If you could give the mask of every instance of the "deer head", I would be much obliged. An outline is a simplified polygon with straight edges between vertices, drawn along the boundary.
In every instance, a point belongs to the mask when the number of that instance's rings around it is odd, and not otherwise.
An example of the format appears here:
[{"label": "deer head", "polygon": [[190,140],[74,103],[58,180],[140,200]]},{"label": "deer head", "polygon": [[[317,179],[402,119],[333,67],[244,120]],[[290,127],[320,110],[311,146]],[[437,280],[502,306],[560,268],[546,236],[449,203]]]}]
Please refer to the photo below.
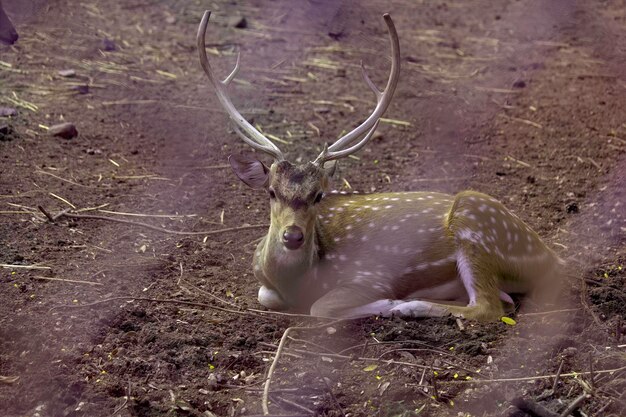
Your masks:
[{"label": "deer head", "polygon": [[398,82],[400,67],[400,53],[398,36],[391,17],[387,14],[383,16],[391,39],[392,60],[389,78],[384,90],[380,91],[370,79],[361,63],[362,74],[365,82],[374,93],[377,101],[376,107],[365,121],[330,146],[325,146],[317,158],[313,161],[301,164],[293,164],[287,161],[278,147],[249,123],[235,108],[227,92],[227,88],[239,71],[240,55],[238,54],[235,69],[222,81],[217,79],[208,61],[205,46],[205,35],[210,13],[206,11],[199,26],[197,41],[201,64],[210,82],[215,89],[220,102],[232,120],[236,132],[242,140],[253,148],[269,155],[273,158],[273,162],[269,168],[256,158],[238,155],[230,155],[229,161],[234,172],[244,183],[253,188],[266,190],[269,196],[271,207],[271,223],[268,243],[275,246],[275,250],[298,251],[308,254],[314,245],[316,206],[320,203],[329,187],[329,180],[334,171],[336,160],[349,156],[364,147],[371,138],[378,126],[379,120],[389,105]]}]

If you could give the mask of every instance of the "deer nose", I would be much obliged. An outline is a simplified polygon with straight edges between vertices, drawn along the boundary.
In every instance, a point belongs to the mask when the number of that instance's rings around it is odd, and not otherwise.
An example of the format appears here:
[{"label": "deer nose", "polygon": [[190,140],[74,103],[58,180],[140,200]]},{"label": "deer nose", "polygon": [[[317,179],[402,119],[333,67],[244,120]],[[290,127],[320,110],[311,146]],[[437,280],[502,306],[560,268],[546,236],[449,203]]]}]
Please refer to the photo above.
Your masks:
[{"label": "deer nose", "polygon": [[286,248],[292,250],[298,249],[302,245],[304,238],[303,232],[300,227],[296,226],[290,226],[285,229],[283,236],[283,242]]}]

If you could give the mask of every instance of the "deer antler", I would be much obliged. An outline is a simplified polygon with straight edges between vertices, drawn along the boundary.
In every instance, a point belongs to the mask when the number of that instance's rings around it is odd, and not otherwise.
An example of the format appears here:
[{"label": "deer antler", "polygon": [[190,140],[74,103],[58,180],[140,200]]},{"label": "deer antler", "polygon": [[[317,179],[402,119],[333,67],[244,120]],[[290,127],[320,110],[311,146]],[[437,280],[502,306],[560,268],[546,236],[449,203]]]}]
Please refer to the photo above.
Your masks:
[{"label": "deer antler", "polygon": [[205,41],[206,30],[211,13],[210,11],[205,11],[198,29],[197,38],[197,46],[201,65],[209,80],[215,89],[220,102],[235,125],[235,130],[244,141],[253,148],[271,155],[275,159],[280,161],[284,159],[283,155],[279,148],[250,124],[237,110],[233,104],[228,94],[226,89],[239,71],[240,58],[240,54],[238,53],[236,64],[232,72],[222,81],[216,79],[208,60],[206,52]]},{"label": "deer antler", "polygon": [[[365,81],[368,86],[374,93],[377,100],[377,104],[374,110],[368,118],[360,125],[344,136],[337,140],[334,144],[327,148],[325,147],[321,154],[317,157],[314,163],[320,166],[329,161],[345,157],[361,149],[371,138],[378,125],[380,117],[383,115],[390,103],[399,79],[400,65],[400,52],[399,41],[395,26],[389,14],[385,14],[383,17],[387,26],[391,42],[392,56],[392,60],[390,74],[386,87],[383,91],[378,90],[367,74],[362,62],[361,64],[362,74]],[[364,134],[366,134],[364,138],[354,145],[348,148],[345,147]]]}]

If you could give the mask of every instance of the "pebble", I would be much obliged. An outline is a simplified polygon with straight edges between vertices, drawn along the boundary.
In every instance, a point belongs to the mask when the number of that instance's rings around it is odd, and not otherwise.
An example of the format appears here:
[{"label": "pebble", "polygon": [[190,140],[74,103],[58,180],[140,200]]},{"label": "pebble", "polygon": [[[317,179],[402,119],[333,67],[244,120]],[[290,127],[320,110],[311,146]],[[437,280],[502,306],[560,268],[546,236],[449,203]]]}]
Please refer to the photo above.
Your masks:
[{"label": "pebble", "polygon": [[90,90],[88,85],[77,85],[79,86],[75,86],[73,89],[80,94],[88,94]]},{"label": "pebble", "polygon": [[105,37],[102,41],[102,49],[105,51],[115,51],[116,49],[116,44],[113,40],[106,38]]},{"label": "pebble", "polygon": [[0,124],[0,141],[7,141],[11,139],[10,134],[12,130],[10,126],[7,124]]},{"label": "pebble", "polygon": [[60,137],[66,139],[72,139],[78,135],[78,131],[73,123],[61,123],[63,124],[58,124],[50,127],[48,131],[50,135]]},{"label": "pebble", "polygon": [[0,107],[0,117],[12,117],[17,115],[17,111],[15,108],[5,107]]},{"label": "pebble", "polygon": [[248,23],[245,17],[241,16],[235,16],[229,21],[229,25],[236,28],[240,29],[244,29],[248,27]]},{"label": "pebble", "polygon": [[64,69],[66,70],[62,70],[58,71],[58,74],[62,77],[70,78],[75,76],[76,74],[75,70],[71,69]]}]

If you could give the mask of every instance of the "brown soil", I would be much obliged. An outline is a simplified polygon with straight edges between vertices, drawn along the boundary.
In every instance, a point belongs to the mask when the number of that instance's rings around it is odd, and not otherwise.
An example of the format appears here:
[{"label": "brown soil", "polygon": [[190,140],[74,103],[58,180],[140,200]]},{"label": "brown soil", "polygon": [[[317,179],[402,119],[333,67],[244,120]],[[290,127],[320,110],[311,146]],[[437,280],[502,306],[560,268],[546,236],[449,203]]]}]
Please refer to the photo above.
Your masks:
[{"label": "brown soil", "polygon": [[[106,220],[65,218],[50,223],[36,207],[41,206],[54,215],[64,210],[147,223],[172,230],[200,232],[269,222],[266,194],[248,189],[224,166],[229,153],[250,152],[231,130],[198,64],[194,32],[205,7],[214,10],[207,40],[213,64],[224,76],[234,63],[236,45],[242,50],[242,70],[231,94],[249,120],[289,143],[280,145],[291,160],[306,160],[369,113],[374,101],[359,75],[358,64],[362,59],[375,82],[383,84],[388,68],[388,43],[381,14],[391,12],[399,32],[403,56],[401,82],[386,117],[411,124],[383,123],[375,140],[354,159],[342,160],[337,185],[363,191],[435,190],[453,193],[468,188],[492,194],[527,221],[571,266],[571,284],[564,288],[562,305],[549,314],[518,314],[517,325],[465,323],[462,331],[454,320],[367,319],[296,333],[282,354],[272,384],[270,411],[276,415],[363,416],[523,416],[511,401],[522,398],[559,414],[586,391],[577,416],[617,416],[626,414],[625,284],[626,84],[626,8],[620,0],[556,0],[340,2],[324,1],[57,0],[32,2],[4,0],[21,36],[17,45],[0,49],[0,106],[16,107],[19,115],[0,119],[11,131],[0,138],[0,264],[45,266],[50,269],[3,268],[0,277],[0,409],[3,416],[233,416],[261,414],[261,385],[286,327],[317,324],[314,320],[245,311],[259,308],[250,263],[255,241],[264,234],[262,226],[217,234],[178,235]],[[48,136],[45,127],[66,121],[76,123],[80,136],[70,140]],[[552,393],[553,375],[562,362],[562,375]],[[235,16],[245,16],[247,28],[235,28]],[[58,70],[75,69],[75,78],[60,77]],[[142,217],[121,216],[120,212],[150,215]]]}]

